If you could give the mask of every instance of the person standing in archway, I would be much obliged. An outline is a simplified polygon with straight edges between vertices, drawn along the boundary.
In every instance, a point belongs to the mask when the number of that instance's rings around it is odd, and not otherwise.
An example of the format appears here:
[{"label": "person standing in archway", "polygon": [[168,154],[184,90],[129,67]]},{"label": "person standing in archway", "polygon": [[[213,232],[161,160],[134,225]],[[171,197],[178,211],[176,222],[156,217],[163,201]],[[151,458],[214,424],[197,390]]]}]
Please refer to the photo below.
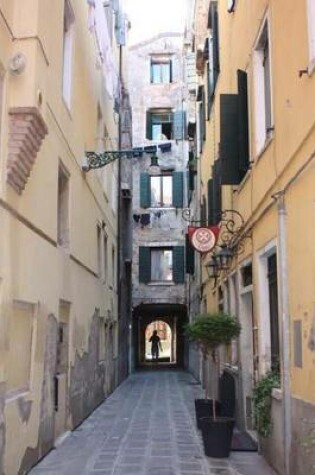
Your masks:
[{"label": "person standing in archway", "polygon": [[157,333],[157,330],[154,330],[152,335],[149,340],[150,343],[151,341],[151,348],[152,360],[157,361],[158,361],[159,355],[159,350],[163,352],[161,343],[160,338]]}]

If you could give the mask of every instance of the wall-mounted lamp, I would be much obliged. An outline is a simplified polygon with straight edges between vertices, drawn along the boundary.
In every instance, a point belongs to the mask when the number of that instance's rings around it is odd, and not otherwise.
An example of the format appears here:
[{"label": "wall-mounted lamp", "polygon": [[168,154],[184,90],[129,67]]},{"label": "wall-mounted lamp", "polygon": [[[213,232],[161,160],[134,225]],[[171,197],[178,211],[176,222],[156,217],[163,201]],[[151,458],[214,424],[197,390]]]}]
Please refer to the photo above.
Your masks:
[{"label": "wall-mounted lamp", "polygon": [[149,169],[150,174],[153,175],[159,175],[160,173],[160,168],[158,162],[158,158],[156,155],[152,155],[151,157],[151,161]]}]

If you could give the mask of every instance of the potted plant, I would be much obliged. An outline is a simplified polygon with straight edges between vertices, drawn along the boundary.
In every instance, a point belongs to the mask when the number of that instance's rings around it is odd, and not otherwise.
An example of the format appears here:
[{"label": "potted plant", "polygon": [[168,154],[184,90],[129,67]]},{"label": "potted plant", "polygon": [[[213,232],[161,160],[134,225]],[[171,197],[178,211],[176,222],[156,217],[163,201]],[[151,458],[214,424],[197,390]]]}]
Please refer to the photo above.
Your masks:
[{"label": "potted plant", "polygon": [[[202,353],[204,360],[209,356],[216,362],[216,352],[219,346],[223,344],[227,345],[240,334],[241,328],[240,323],[233,317],[221,311],[216,313],[198,315],[194,321],[187,325],[186,329],[186,333],[189,338],[196,342]],[[212,400],[208,399],[207,387],[206,386],[205,398],[210,403],[205,405],[208,414],[204,414],[204,409],[202,415],[197,415],[197,424],[199,416],[199,426],[201,426],[204,445],[206,455],[219,458],[228,456],[230,451],[232,437],[234,424],[234,419],[230,417],[225,417],[220,414],[220,404],[215,401],[215,391],[213,386],[213,391]]]}]

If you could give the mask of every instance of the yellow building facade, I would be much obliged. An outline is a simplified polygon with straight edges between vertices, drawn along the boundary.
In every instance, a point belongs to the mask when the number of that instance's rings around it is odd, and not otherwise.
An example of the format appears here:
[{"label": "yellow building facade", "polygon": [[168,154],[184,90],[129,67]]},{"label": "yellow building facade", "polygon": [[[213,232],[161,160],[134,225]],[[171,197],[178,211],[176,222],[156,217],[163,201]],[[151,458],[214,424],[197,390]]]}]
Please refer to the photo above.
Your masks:
[{"label": "yellow building facade", "polygon": [[280,366],[281,387],[272,392],[272,412],[273,430],[269,437],[259,439],[262,452],[279,473],[300,475],[314,471],[315,371],[315,310],[314,303],[315,281],[315,254],[312,239],[314,234],[315,172],[315,7],[312,1],[276,1],[259,0],[231,1],[208,1],[207,15],[200,13],[206,2],[196,2],[197,70],[199,74],[198,109],[199,168],[202,192],[201,204],[206,203],[208,224],[221,226],[221,245],[225,239],[232,256],[229,265],[220,271],[217,279],[209,278],[205,264],[213,264],[213,256],[218,259],[219,247],[203,259],[203,311],[211,311],[219,308],[237,315],[243,326],[238,348],[234,344],[223,367],[234,379],[238,426],[248,431],[254,431],[253,402],[253,388],[262,376],[271,370],[278,371]]},{"label": "yellow building facade", "polygon": [[[81,166],[86,150],[118,149],[118,115],[113,95],[102,73],[105,66],[97,44],[94,17],[98,2],[62,0],[55,2],[43,0],[0,0],[0,96],[1,112],[0,187],[0,457],[0,472],[9,475],[23,474],[67,432],[80,423],[113,389],[118,381],[117,269],[118,177],[117,162],[99,171],[83,172]],[[110,8],[103,14],[107,25],[115,72],[119,70],[119,42],[115,37],[115,20],[120,16]]]}]

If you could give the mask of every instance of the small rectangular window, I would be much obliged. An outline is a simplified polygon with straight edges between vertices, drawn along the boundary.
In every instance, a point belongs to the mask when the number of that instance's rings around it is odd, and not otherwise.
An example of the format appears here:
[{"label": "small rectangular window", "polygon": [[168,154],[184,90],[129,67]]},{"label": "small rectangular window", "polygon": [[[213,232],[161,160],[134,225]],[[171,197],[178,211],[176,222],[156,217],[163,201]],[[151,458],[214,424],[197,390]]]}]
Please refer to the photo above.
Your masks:
[{"label": "small rectangular window", "polygon": [[68,107],[70,108],[71,97],[72,75],[72,54],[73,50],[74,14],[69,0],[65,0],[64,7],[64,16],[63,23],[64,21],[63,38],[63,78],[62,87],[63,97]]},{"label": "small rectangular window", "polygon": [[151,58],[151,83],[155,84],[170,83],[172,82],[172,63],[171,58],[167,57],[161,57],[159,58]]},{"label": "small rectangular window", "polygon": [[151,249],[151,281],[156,282],[173,281],[173,253],[172,249]]},{"label": "small rectangular window", "polygon": [[61,163],[58,171],[58,188],[57,211],[57,239],[58,245],[66,248],[69,247],[69,175]]},{"label": "small rectangular window", "polygon": [[147,116],[147,134],[146,138],[150,140],[168,140],[172,139],[173,127],[173,115],[171,110],[167,109],[163,110],[156,110],[148,111]]},{"label": "small rectangular window", "polygon": [[173,198],[173,181],[172,176],[150,176],[151,194],[151,206],[154,207],[172,206]]},{"label": "small rectangular window", "polygon": [[259,38],[254,53],[254,71],[255,93],[255,118],[256,152],[259,153],[263,148],[273,129],[272,107],[271,86],[271,67],[270,50],[269,27],[268,21],[266,21]]},{"label": "small rectangular window", "polygon": [[241,269],[241,282],[243,287],[248,287],[246,286],[252,285],[252,264],[250,264],[243,266]]},{"label": "small rectangular window", "polygon": [[97,225],[97,272],[100,279],[102,276],[102,256],[101,241],[101,237],[102,233],[101,226]]},{"label": "small rectangular window", "polygon": [[108,240],[106,235],[104,233],[103,242],[103,255],[104,273],[104,280],[106,283],[108,276]]}]

